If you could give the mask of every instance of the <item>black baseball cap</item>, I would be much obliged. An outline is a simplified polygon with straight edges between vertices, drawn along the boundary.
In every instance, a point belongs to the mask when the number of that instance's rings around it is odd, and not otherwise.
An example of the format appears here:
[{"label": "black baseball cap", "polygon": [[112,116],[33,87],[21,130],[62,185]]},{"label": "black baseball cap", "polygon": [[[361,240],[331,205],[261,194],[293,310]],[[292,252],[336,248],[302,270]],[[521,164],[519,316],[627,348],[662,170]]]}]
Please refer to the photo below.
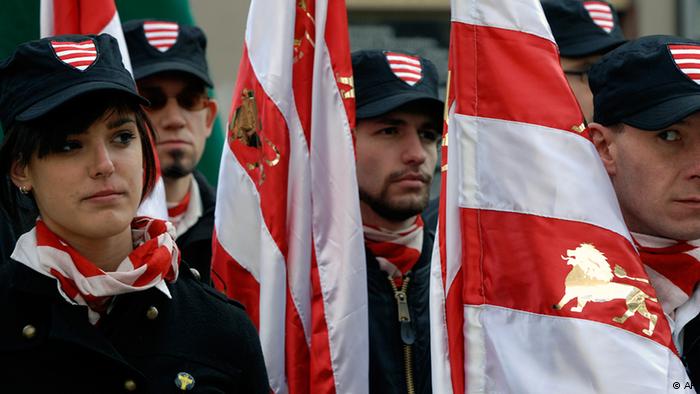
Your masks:
[{"label": "black baseball cap", "polygon": [[438,76],[436,68],[428,59],[418,56],[395,51],[371,50],[360,50],[352,53],[352,63],[356,97],[356,115],[357,119],[371,118],[384,114],[412,101],[422,100],[441,117],[443,108],[443,101],[438,98]]},{"label": "black baseball cap", "polygon": [[621,46],[601,58],[589,71],[589,82],[594,98],[594,121],[607,126],[621,122],[643,130],[658,130],[669,126],[700,110],[700,74],[696,71],[700,66],[700,42],[679,37],[657,35],[639,38]]},{"label": "black baseball cap", "polygon": [[166,71],[179,71],[193,75],[201,80],[209,87],[214,87],[209,75],[206,57],[206,50],[207,40],[202,30],[197,27],[179,24],[175,22],[155,20],[134,20],[123,23],[123,29],[136,80]]},{"label": "black baseball cap", "polygon": [[116,39],[107,34],[96,35],[64,35],[45,38],[20,44],[15,50],[12,55],[0,63],[0,120],[4,129],[8,130],[16,121],[29,121],[40,117],[70,100],[86,93],[98,90],[115,90],[128,93],[139,103],[147,105],[149,101],[138,95],[135,83],[131,75],[124,66]]},{"label": "black baseball cap", "polygon": [[603,54],[626,42],[621,30],[617,13],[612,5],[604,1],[556,0],[542,0],[542,6],[553,35],[558,46],[561,56],[573,58],[584,57],[599,54]]}]

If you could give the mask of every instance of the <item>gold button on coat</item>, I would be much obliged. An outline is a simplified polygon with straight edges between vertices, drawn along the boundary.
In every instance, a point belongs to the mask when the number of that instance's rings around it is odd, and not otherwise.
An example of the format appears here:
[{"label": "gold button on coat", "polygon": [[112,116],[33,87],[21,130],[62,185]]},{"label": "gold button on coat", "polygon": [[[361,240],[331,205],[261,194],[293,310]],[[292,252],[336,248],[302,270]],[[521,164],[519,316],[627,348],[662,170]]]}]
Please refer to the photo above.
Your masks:
[{"label": "gold button on coat", "polygon": [[29,324],[25,326],[24,326],[22,330],[22,334],[24,338],[29,339],[31,339],[35,337],[36,333],[36,329],[33,325]]},{"label": "gold button on coat", "polygon": [[195,384],[195,380],[193,376],[186,372],[180,372],[176,377],[175,381],[175,385],[182,391],[188,391],[193,389]]},{"label": "gold button on coat", "polygon": [[157,308],[154,306],[152,306],[147,309],[146,316],[149,320],[155,320],[158,316],[159,312]]},{"label": "gold button on coat", "polygon": [[136,389],[136,384],[133,380],[129,379],[124,382],[124,388],[128,391],[135,391]]}]

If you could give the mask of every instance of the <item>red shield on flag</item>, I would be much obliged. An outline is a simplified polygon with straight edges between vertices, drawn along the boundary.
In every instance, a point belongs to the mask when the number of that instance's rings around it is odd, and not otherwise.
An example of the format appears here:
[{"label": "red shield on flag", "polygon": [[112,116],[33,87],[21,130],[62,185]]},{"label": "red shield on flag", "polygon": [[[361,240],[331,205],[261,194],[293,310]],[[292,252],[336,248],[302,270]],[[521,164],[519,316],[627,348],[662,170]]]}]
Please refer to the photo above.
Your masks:
[{"label": "red shield on flag", "polygon": [[674,61],[680,70],[695,82],[700,84],[700,45],[678,44],[670,44],[668,47]]},{"label": "red shield on flag", "polygon": [[179,29],[178,23],[159,21],[150,21],[144,23],[144,31],[146,38],[150,45],[151,45],[163,53],[173,46],[177,40]]},{"label": "red shield on flag", "polygon": [[386,52],[385,55],[392,72],[399,78],[411,86],[414,85],[422,79],[422,67],[419,58],[417,57],[395,52]]},{"label": "red shield on flag", "polygon": [[599,1],[585,1],[584,6],[594,23],[608,33],[610,33],[614,27],[614,20],[611,8],[607,3]]},{"label": "red shield on flag", "polygon": [[97,51],[94,42],[91,40],[85,40],[87,41],[77,42],[51,41],[51,45],[58,58],[63,62],[81,71],[83,71],[93,64],[97,56]]}]

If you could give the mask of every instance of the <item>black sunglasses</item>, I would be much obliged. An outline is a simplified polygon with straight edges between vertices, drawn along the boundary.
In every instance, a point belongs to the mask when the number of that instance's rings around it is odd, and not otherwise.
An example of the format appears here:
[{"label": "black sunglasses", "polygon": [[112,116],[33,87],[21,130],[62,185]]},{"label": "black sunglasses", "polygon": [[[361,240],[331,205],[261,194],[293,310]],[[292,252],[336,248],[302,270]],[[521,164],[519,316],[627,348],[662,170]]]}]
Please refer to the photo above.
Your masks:
[{"label": "black sunglasses", "polygon": [[[179,106],[184,109],[190,111],[198,111],[205,108],[209,100],[205,92],[189,89],[184,89],[174,97],[175,98]],[[168,101],[171,96],[167,96],[160,88],[150,87],[140,89],[140,94],[150,102],[150,106],[144,107],[147,111],[154,111],[159,110],[165,107]]]}]

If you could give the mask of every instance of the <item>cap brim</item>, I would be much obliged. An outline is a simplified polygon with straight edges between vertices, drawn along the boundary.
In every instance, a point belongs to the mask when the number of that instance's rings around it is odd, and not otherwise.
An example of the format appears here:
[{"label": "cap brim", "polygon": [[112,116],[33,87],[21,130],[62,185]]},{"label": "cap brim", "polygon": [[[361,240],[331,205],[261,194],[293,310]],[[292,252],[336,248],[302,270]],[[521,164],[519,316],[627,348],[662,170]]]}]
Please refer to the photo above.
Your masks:
[{"label": "cap brim", "polygon": [[123,92],[132,96],[139,104],[146,105],[150,105],[149,101],[143,97],[137,94],[131,89],[122,85],[113,82],[103,81],[91,81],[72,86],[66,89],[61,90],[35,103],[17,115],[14,120],[21,121],[29,121],[40,117],[63,104],[81,95],[91,92],[102,90],[114,90]]},{"label": "cap brim", "polygon": [[621,122],[640,129],[653,131],[666,128],[682,120],[693,113],[700,111],[700,93],[695,95],[691,95],[674,98],[638,112],[631,116],[621,118]]},{"label": "cap brim", "polygon": [[392,95],[366,104],[356,108],[356,117],[359,119],[363,119],[375,117],[386,113],[396,109],[407,103],[420,100],[424,100],[430,103],[429,105],[435,105],[439,117],[441,117],[444,104],[443,102],[426,93],[417,92],[413,91]]},{"label": "cap brim", "polygon": [[158,73],[172,71],[179,71],[191,74],[200,79],[209,87],[213,87],[213,84],[208,75],[207,75],[200,70],[187,64],[180,62],[160,61],[158,62],[146,65],[134,66],[134,76],[136,80],[138,80]]},{"label": "cap brim", "polygon": [[608,52],[627,42],[627,40],[615,38],[614,37],[602,38],[599,35],[590,40],[559,46],[560,56],[573,58],[590,56],[598,54],[603,54]]}]

